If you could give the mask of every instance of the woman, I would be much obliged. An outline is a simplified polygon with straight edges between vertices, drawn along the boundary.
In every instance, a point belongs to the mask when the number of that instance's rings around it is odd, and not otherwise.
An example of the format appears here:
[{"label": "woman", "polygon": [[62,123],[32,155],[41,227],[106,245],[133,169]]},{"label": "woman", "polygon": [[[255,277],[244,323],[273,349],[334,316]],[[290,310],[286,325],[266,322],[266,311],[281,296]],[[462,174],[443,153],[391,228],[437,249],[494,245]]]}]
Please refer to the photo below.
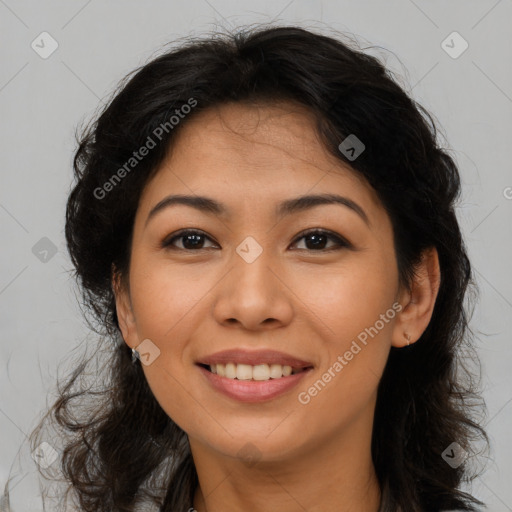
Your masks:
[{"label": "woman", "polygon": [[[60,463],[81,511],[134,510],[144,502],[164,511],[406,511],[477,510],[478,500],[457,488],[471,477],[472,440],[487,437],[483,429],[471,419],[467,398],[475,394],[455,371],[464,349],[470,346],[463,300],[471,280],[471,269],[453,207],[461,188],[455,162],[436,144],[436,128],[429,114],[400,88],[380,62],[341,41],[296,27],[273,27],[190,41],[149,62],[126,81],[98,118],[82,135],[74,161],[77,181],[68,199],[65,231],[71,257],[96,330],[115,343],[101,355],[108,380],[98,377],[93,407],[84,414],[86,392],[73,393],[70,388],[86,367],[80,365],[50,412],[67,438]],[[45,439],[34,431],[33,447]]]}]

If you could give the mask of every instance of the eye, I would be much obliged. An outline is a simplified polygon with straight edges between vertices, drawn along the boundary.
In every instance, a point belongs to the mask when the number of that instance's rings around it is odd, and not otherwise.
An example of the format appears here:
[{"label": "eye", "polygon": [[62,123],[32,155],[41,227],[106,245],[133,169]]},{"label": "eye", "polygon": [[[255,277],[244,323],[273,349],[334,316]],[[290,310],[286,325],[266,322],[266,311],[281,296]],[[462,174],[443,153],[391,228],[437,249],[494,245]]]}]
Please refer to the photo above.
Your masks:
[{"label": "eye", "polygon": [[[299,240],[306,239],[306,248],[299,248],[299,250],[307,250],[309,249],[315,251],[327,251],[338,250],[342,248],[351,248],[352,246],[349,242],[340,236],[326,230],[314,228],[302,233],[295,240],[294,244],[296,244]],[[334,241],[334,247],[326,247],[328,240]]]},{"label": "eye", "polygon": [[[170,238],[165,239],[162,243],[162,247],[165,248],[185,250],[199,250],[209,248],[207,247],[203,247],[204,239],[207,239],[211,240],[206,234],[200,231],[196,230],[182,230],[174,234],[175,235]],[[178,247],[173,243],[177,240],[182,240],[182,247]]]},{"label": "eye", "polygon": [[[308,250],[316,252],[338,250],[342,248],[350,248],[353,246],[346,240],[338,235],[326,230],[314,228],[302,233],[297,237],[292,245],[297,244],[301,239],[306,239],[306,247],[298,250]],[[205,240],[212,240],[204,232],[197,230],[192,230],[188,229],[179,231],[173,234],[170,238],[166,238],[162,243],[162,248],[175,249],[189,251],[207,249],[212,247],[204,247]],[[334,242],[334,246],[326,247],[329,241]],[[181,241],[181,247],[175,244],[176,241]],[[219,247],[214,244],[213,247]]]}]

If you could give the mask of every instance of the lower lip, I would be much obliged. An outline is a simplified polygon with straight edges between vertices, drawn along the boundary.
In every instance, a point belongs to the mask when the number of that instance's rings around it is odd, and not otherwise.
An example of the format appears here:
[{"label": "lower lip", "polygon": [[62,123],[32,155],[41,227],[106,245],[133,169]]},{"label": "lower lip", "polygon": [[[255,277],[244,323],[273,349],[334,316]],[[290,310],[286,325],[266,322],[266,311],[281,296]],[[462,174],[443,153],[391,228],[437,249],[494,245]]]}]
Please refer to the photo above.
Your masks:
[{"label": "lower lip", "polygon": [[296,386],[303,377],[308,374],[311,368],[289,376],[276,379],[271,379],[264,381],[242,380],[226,378],[213,373],[201,366],[198,366],[209,382],[214,388],[229,397],[242,402],[260,402],[269,400],[283,394]]}]

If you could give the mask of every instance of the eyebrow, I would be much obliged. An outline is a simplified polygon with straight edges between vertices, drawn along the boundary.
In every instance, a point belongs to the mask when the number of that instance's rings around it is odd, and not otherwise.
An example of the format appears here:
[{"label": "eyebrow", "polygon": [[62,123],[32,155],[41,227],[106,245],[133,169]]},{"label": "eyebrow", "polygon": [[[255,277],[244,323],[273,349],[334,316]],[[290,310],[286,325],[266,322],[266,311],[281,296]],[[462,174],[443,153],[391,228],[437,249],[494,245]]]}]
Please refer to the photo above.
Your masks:
[{"label": "eyebrow", "polygon": [[[277,205],[275,212],[277,218],[281,218],[289,215],[307,210],[320,205],[338,204],[349,208],[361,217],[366,224],[370,227],[370,222],[368,217],[363,208],[358,204],[349,198],[335,194],[317,194],[313,195],[306,195],[291,199],[286,200]],[[209,197],[193,195],[169,195],[161,200],[151,209],[146,220],[145,225],[159,212],[169,207],[176,205],[186,205],[206,214],[217,216],[229,216],[229,210],[221,203]]]}]

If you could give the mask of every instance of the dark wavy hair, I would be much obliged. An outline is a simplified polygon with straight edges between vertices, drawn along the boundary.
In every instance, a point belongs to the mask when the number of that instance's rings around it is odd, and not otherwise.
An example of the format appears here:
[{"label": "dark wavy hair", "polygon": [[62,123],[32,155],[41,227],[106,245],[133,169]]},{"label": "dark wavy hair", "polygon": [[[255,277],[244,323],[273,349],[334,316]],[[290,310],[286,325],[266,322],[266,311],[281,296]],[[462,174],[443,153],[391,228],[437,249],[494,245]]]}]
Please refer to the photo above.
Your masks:
[{"label": "dark wavy hair", "polygon": [[[79,132],[74,165],[75,181],[67,202],[65,233],[88,324],[99,335],[95,355],[101,354],[104,369],[95,374],[96,391],[75,387],[78,378],[85,376],[86,361],[80,363],[60,390],[58,398],[31,437],[35,440],[48,416],[58,424],[61,438],[66,437],[59,466],[82,511],[131,511],[146,499],[164,511],[184,511],[191,507],[198,481],[186,434],[169,418],[154,398],[139,363],[132,364],[130,350],[120,335],[111,280],[115,272],[126,279],[130,262],[130,247],[135,214],[143,187],[159,168],[181,127],[200,112],[230,102],[269,104],[282,101],[307,107],[315,120],[317,133],[329,152],[364,178],[375,189],[392,222],[400,282],[409,287],[422,251],[435,246],[440,257],[441,283],[431,321],[419,340],[409,347],[391,349],[379,386],[373,427],[372,456],[382,493],[381,511],[406,512],[457,510],[472,511],[484,503],[460,489],[461,483],[470,483],[478,474],[469,464],[476,459],[475,442],[489,443],[485,430],[470,412],[486,410],[475,383],[475,372],[463,363],[475,358],[466,299],[478,294],[454,208],[460,193],[460,179],[456,163],[437,141],[437,131],[432,115],[410,97],[385,65],[347,41],[294,26],[252,26],[230,33],[217,33],[201,38],[186,38],[125,77],[97,117]],[[98,192],[160,126],[161,137],[156,146],[99,199]],[[348,162],[338,145],[352,133],[365,143],[365,151],[356,159]],[[455,441],[470,454],[464,463],[453,469],[441,455]],[[190,112],[171,128],[168,121],[175,112]],[[183,108],[195,101],[194,109]]]}]

